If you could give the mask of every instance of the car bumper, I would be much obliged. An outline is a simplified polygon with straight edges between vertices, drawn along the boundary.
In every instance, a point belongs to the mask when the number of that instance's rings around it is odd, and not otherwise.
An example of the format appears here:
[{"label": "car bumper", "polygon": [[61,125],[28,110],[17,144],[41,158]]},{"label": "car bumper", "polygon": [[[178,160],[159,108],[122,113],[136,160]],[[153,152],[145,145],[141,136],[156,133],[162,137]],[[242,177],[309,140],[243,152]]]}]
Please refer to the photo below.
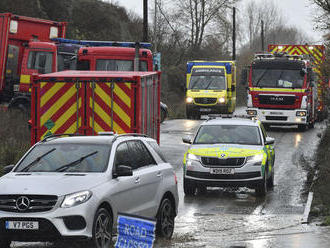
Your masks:
[{"label": "car bumper", "polygon": [[[94,216],[93,209],[96,209],[92,201],[87,202],[71,208],[61,208],[57,205],[51,211],[34,213],[19,213],[0,211],[0,236],[3,235],[14,241],[51,241],[61,239],[84,239],[92,237],[92,231]],[[40,224],[38,230],[10,230],[6,229],[5,224],[6,221],[36,221]],[[73,223],[76,221],[80,223]]]},{"label": "car bumper", "polygon": [[[247,164],[243,165],[242,167],[234,168],[234,174],[210,174],[211,168],[209,167],[205,167],[198,163],[194,162],[189,166],[185,168],[184,174],[185,180],[189,180],[195,184],[200,185],[220,187],[233,186],[244,187],[248,187],[253,188],[263,182],[263,178],[262,169],[261,165],[257,165]],[[218,168],[226,168],[224,166]],[[226,167],[227,168],[231,167]]]},{"label": "car bumper", "polygon": [[272,124],[277,125],[275,124],[284,125],[290,125],[307,124],[307,116],[299,117],[296,115],[298,111],[307,111],[302,109],[290,110],[280,110],[264,109],[252,108],[248,108],[247,111],[256,111],[257,115],[257,118],[263,123]]},{"label": "car bumper", "polygon": [[186,107],[187,112],[198,112],[202,114],[213,114],[225,112],[229,109],[228,108],[226,104],[205,105],[199,105],[195,104],[191,103],[193,104],[187,104]]}]

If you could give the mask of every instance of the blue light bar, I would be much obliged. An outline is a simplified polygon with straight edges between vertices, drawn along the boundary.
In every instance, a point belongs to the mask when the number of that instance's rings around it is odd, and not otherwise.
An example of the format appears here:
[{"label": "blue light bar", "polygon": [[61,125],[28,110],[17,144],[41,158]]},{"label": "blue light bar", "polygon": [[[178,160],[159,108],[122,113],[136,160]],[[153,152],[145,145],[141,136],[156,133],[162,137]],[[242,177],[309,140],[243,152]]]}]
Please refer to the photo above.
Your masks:
[{"label": "blue light bar", "polygon": [[136,44],[138,44],[140,48],[150,49],[152,45],[150,44],[152,43],[140,42],[126,42],[106,41],[98,41],[80,40],[76,40],[60,38],[52,38],[51,40],[55,42],[62,43],[74,44],[86,46],[94,46],[92,47],[103,46],[122,47],[126,47],[135,48],[136,46]]},{"label": "blue light bar", "polygon": [[187,62],[187,73],[191,73],[192,67],[195,66],[225,66],[227,74],[230,74],[231,72],[231,63],[225,62],[213,62],[201,61],[199,62]]}]

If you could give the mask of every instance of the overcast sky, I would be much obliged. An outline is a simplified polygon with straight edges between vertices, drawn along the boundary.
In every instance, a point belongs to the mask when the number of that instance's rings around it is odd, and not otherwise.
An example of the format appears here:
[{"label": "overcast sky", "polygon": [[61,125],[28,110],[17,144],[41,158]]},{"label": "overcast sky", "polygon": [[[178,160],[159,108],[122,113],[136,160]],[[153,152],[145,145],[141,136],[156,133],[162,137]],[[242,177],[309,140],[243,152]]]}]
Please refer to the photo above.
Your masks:
[{"label": "overcast sky", "polygon": [[[288,23],[295,26],[306,33],[315,43],[322,43],[322,33],[313,31],[313,24],[312,22],[313,18],[313,14],[315,14],[315,8],[311,5],[310,0],[271,0],[276,3],[283,12],[284,17],[287,18]],[[143,0],[107,0],[110,2],[117,3],[122,6],[129,10],[134,11],[142,17],[143,9]],[[150,7],[154,2],[154,0],[148,0]],[[241,3],[238,7],[242,4],[248,0],[241,0]],[[255,1],[265,1],[263,0],[252,0]],[[176,1],[174,0],[166,0],[169,1]]]}]

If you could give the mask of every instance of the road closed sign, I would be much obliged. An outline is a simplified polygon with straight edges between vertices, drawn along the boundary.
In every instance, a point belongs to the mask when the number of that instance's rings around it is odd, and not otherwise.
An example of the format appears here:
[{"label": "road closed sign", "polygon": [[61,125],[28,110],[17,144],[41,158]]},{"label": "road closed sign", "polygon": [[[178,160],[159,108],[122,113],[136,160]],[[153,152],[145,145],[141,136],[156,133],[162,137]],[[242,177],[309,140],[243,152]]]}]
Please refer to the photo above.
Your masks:
[{"label": "road closed sign", "polygon": [[118,236],[117,241],[115,247],[118,248],[152,248],[155,238],[155,231],[156,221],[146,218],[130,215],[122,214],[118,214],[118,228],[117,226],[118,232]]}]

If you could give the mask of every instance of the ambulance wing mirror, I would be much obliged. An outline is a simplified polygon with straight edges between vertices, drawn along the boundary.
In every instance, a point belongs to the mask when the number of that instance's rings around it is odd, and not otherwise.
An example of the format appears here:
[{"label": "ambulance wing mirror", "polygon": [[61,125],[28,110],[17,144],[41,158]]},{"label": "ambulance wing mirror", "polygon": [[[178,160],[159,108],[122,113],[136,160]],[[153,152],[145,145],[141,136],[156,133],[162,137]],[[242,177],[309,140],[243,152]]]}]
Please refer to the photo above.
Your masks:
[{"label": "ambulance wing mirror", "polygon": [[275,143],[275,139],[271,137],[266,137],[265,145],[273,145]]},{"label": "ambulance wing mirror", "polygon": [[243,68],[241,72],[240,83],[243,85],[247,85],[248,77],[248,72],[249,72],[248,68]]},{"label": "ambulance wing mirror", "polygon": [[307,72],[306,69],[302,69],[300,70],[300,74],[303,78]]},{"label": "ambulance wing mirror", "polygon": [[183,143],[190,144],[192,144],[192,137],[190,136],[186,136],[182,138]]}]

